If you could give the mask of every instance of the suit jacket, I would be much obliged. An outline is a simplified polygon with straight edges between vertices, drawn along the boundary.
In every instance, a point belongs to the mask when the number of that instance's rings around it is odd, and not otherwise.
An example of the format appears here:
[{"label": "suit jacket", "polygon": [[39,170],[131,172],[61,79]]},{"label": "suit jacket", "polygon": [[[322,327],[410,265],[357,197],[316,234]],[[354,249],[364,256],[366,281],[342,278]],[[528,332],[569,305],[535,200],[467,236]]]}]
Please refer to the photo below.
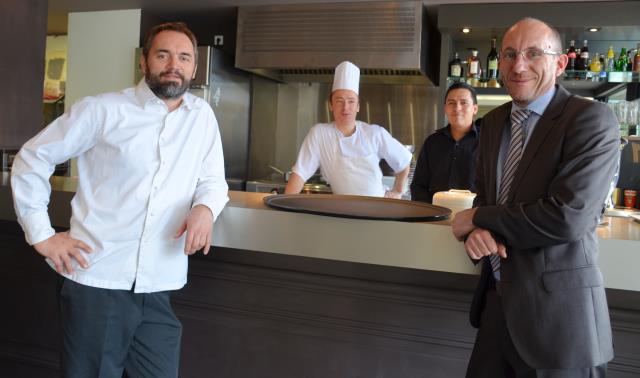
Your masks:
[{"label": "suit jacket", "polygon": [[[618,159],[619,135],[616,118],[606,105],[572,95],[561,87],[557,87],[556,94],[539,120],[525,148],[506,205],[496,206],[496,174],[499,148],[504,127],[509,127],[511,103],[503,105],[487,114],[484,119],[478,154],[476,186],[478,193],[474,206],[478,207],[473,221],[476,226],[487,229],[503,240],[507,248],[507,258],[501,260],[501,296],[507,327],[517,350],[527,364],[534,368],[573,368],[599,365],[613,359],[611,329],[602,275],[597,265],[598,246],[595,230]],[[487,287],[493,277],[486,257],[471,309],[471,324],[478,328]]]}]

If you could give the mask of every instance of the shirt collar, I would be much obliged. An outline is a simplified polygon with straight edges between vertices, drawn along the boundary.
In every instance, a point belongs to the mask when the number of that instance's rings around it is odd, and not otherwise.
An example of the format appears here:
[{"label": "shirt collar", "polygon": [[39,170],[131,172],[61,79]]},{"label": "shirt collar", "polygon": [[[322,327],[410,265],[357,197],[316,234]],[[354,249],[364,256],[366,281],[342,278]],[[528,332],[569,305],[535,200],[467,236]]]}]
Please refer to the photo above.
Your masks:
[{"label": "shirt collar", "polygon": [[[472,122],[471,128],[469,132],[465,134],[465,136],[463,138],[467,136],[470,133],[474,133],[477,137],[478,133],[478,130],[476,125],[476,121],[478,120],[476,120]],[[453,139],[451,131],[451,124],[446,124],[448,125],[444,128],[442,130],[443,133]]]},{"label": "shirt collar", "polygon": [[[139,102],[141,106],[145,106],[149,103],[163,103],[163,101],[156,96],[151,90],[148,86],[144,78],[142,78],[138,84],[135,89],[135,96]],[[197,97],[187,92],[182,96],[182,102],[180,107],[184,107],[190,110],[198,107],[196,101]]]},{"label": "shirt collar", "polygon": [[549,90],[532,102],[525,107],[520,107],[512,102],[511,114],[512,113],[518,110],[524,109],[528,109],[540,116],[542,115],[553,98],[556,92],[556,87],[554,84]]}]

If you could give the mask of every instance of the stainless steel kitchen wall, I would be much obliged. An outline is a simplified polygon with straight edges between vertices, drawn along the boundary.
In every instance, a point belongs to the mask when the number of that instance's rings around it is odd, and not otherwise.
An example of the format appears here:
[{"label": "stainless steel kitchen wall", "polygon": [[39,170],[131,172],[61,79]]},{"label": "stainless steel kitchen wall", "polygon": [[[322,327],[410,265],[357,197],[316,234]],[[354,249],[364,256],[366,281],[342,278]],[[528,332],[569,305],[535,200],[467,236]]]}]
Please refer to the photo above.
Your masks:
[{"label": "stainless steel kitchen wall", "polygon": [[214,111],[218,122],[223,146],[225,163],[225,174],[231,190],[244,190],[244,184],[247,178],[249,149],[249,129],[251,89],[251,74],[235,68],[233,57],[229,56],[219,49],[211,48],[210,81],[206,98]]},{"label": "stainless steel kitchen wall", "polygon": [[[254,75],[252,96],[249,179],[277,179],[269,164],[285,171],[290,170],[295,162],[300,145],[311,127],[316,123],[331,122],[332,118],[328,103],[331,87],[331,83],[304,82],[278,83]],[[364,83],[360,85],[360,111],[357,119],[369,123],[378,124],[386,129],[403,144],[416,146],[414,155],[418,154],[425,138],[437,129],[437,113],[442,109],[442,101],[438,97],[438,88],[424,85],[408,84],[397,85]]]}]

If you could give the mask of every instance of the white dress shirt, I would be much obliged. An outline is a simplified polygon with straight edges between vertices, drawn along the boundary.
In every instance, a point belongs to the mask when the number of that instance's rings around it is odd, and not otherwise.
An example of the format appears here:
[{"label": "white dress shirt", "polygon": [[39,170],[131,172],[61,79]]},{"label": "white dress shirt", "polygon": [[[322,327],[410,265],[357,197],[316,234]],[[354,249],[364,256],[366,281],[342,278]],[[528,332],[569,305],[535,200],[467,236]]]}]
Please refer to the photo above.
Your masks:
[{"label": "white dress shirt", "polygon": [[379,162],[383,157],[396,174],[410,164],[412,155],[402,144],[395,139],[383,128],[377,125],[356,121],[356,129],[352,135],[345,137],[337,128],[334,123],[326,124],[318,124],[311,128],[300,149],[296,163],[292,170],[306,182],[316,171],[320,167],[322,174],[331,186],[333,193],[338,194],[375,196],[384,197],[385,189],[382,183],[382,172],[379,166]]},{"label": "white dress shirt", "polygon": [[51,189],[49,179],[55,165],[77,156],[78,187],[71,204],[70,237],[83,241],[94,249],[92,253],[84,253],[90,268],[84,269],[76,263],[73,274],[66,277],[81,284],[101,288],[130,290],[135,281],[135,293],[180,289],[186,283],[188,259],[184,252],[185,234],[177,240],[174,236],[194,205],[206,205],[216,218],[228,200],[221,141],[217,122],[211,107],[203,100],[186,92],[180,106],[172,112],[150,90],[143,79],[135,88],[82,99],[23,146],[13,163],[11,183],[17,217],[26,235],[27,242],[32,245],[55,235],[47,211]]}]

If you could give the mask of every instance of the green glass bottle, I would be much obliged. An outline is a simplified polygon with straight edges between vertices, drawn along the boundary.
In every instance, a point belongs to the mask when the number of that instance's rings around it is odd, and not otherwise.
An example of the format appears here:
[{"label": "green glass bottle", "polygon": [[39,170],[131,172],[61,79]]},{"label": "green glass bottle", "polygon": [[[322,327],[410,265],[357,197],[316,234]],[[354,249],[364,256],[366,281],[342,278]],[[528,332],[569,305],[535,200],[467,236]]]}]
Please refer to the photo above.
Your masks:
[{"label": "green glass bottle", "polygon": [[627,52],[625,47],[622,47],[619,57],[616,63],[616,71],[623,72],[627,70],[627,62],[628,64],[627,57]]}]

